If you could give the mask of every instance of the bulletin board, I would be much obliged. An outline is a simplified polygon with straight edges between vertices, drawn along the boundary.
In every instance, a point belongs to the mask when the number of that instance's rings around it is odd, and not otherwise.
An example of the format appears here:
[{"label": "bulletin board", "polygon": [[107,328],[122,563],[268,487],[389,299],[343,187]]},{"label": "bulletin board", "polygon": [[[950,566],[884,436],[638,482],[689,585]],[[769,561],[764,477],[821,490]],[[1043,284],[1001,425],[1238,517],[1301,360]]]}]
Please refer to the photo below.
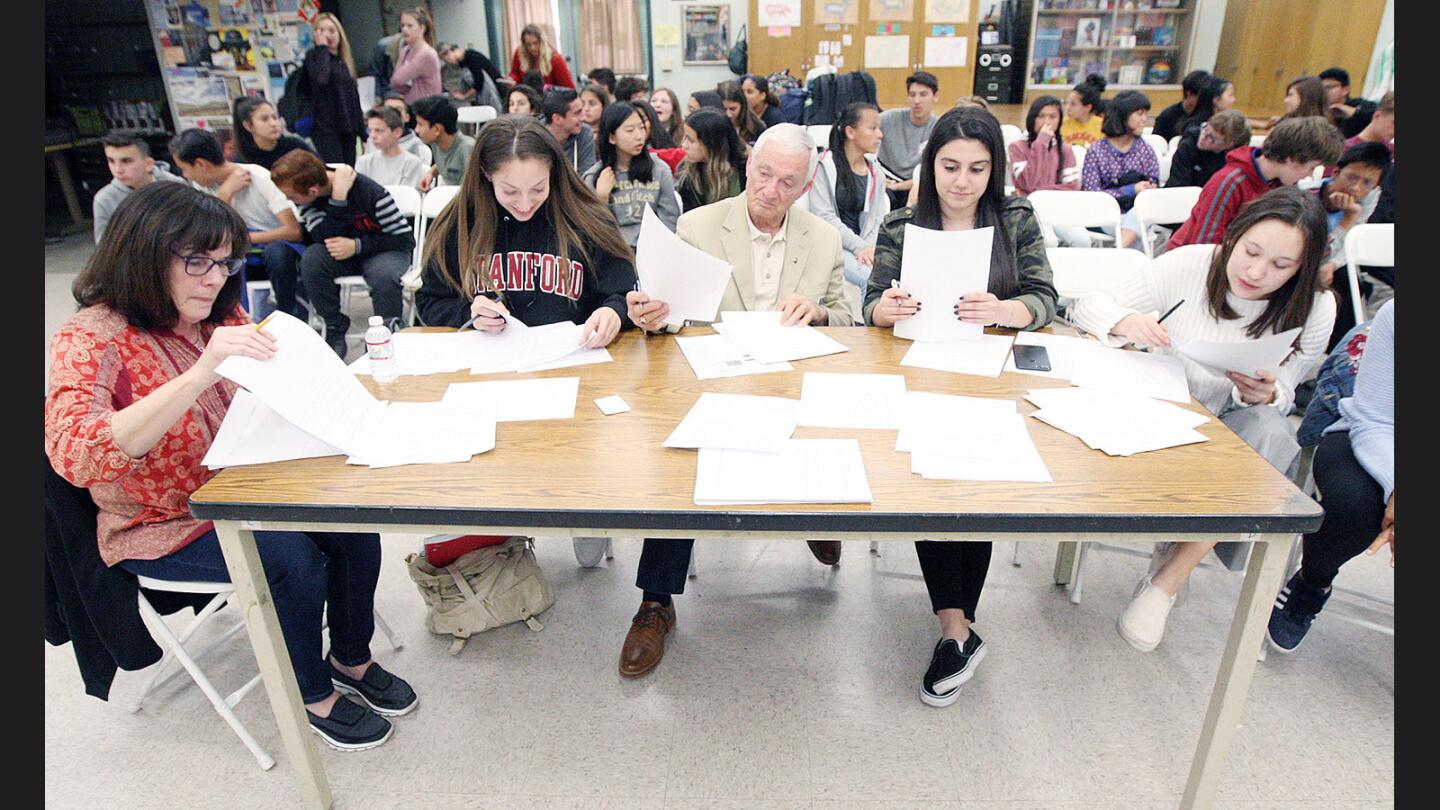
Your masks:
[{"label": "bulletin board", "polygon": [[310,23],[320,11],[316,0],[146,0],[146,8],[171,108],[178,129],[198,128],[214,130],[227,142],[233,126],[231,111],[236,97],[260,96],[274,103],[283,95],[286,78],[302,65],[305,53],[314,45]]}]

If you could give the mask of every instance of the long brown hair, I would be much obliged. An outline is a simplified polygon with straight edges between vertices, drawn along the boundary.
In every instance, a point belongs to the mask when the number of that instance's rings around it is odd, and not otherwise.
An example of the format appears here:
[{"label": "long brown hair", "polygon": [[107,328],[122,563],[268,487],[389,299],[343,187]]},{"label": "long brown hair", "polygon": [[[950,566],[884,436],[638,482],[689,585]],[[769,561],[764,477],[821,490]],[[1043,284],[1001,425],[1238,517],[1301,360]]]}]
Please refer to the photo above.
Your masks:
[{"label": "long brown hair", "polygon": [[[422,260],[425,265],[436,262],[447,284],[469,300],[481,289],[491,290],[491,280],[484,270],[494,249],[500,209],[490,175],[512,159],[539,159],[549,167],[549,195],[535,216],[542,215],[556,237],[562,261],[568,264],[572,255],[583,256],[590,273],[596,273],[594,257],[601,252],[635,262],[632,251],[621,235],[612,212],[588,188],[565,157],[553,135],[532,116],[500,115],[480,129],[472,156],[455,197],[435,219],[428,231]],[[451,267],[446,257],[445,244],[455,236],[460,267]]]},{"label": "long brown hair", "polygon": [[[538,70],[544,77],[551,74],[552,63],[555,50],[544,30],[541,26],[535,23],[528,23],[522,29],[518,47],[522,68]],[[525,45],[525,38],[528,34],[539,39],[541,52],[538,61],[533,61]]]},{"label": "long brown hair", "polygon": [[1318,116],[1331,117],[1323,84],[1320,79],[1314,76],[1302,76],[1289,83],[1286,89],[1287,95],[1291,87],[1295,89],[1299,98],[1300,102],[1295,111],[1286,114],[1281,118],[1288,118],[1310,116]]},{"label": "long brown hair", "polygon": [[408,14],[416,19],[425,29],[423,37],[424,41],[434,49],[436,43],[435,30],[433,19],[427,9],[423,5],[410,8],[406,8],[400,12],[401,16]]},{"label": "long brown hair", "polygon": [[1228,305],[1227,296],[1230,288],[1226,267],[1238,242],[1250,228],[1263,221],[1273,219],[1295,227],[1301,234],[1304,244],[1298,270],[1287,283],[1270,295],[1266,308],[1245,331],[1250,338],[1258,338],[1268,332],[1277,333],[1304,326],[1308,320],[1317,294],[1324,291],[1319,272],[1326,245],[1328,231],[1326,214],[1315,196],[1291,186],[1282,186],[1267,193],[1243,209],[1228,227],[1219,249],[1215,251],[1206,281],[1207,309],[1218,320],[1234,320],[1242,317]]},{"label": "long brown hair", "polygon": [[327,12],[323,12],[317,15],[312,25],[312,30],[322,22],[327,21],[333,24],[337,31],[338,35],[337,55],[344,62],[352,77],[356,76],[351,47],[348,41],[347,35],[343,26],[334,14]]},{"label": "long brown hair", "polygon": [[[229,242],[232,258],[244,257],[249,246],[248,231],[239,213],[216,197],[183,183],[156,182],[129,195],[115,211],[96,249],[72,286],[72,295],[81,307],[103,304],[123,315],[131,325],[145,330],[172,329],[180,320],[169,287],[170,268],[179,255],[206,253]],[[228,277],[204,322],[216,326],[234,314],[240,300],[241,275]]]}]

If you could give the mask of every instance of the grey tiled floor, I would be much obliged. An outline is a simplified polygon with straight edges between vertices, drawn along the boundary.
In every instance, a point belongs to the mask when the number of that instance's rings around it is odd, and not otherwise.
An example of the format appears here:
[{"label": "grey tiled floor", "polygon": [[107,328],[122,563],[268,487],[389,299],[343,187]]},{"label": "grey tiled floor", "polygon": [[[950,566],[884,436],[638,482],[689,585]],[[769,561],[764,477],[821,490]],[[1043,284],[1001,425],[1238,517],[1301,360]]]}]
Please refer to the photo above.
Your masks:
[{"label": "grey tiled floor", "polygon": [[[1151,654],[1136,653],[1118,637],[1113,624],[1147,562],[1104,552],[1089,557],[1083,603],[1072,606],[1050,580],[1054,544],[1027,544],[1012,568],[1009,543],[997,543],[977,628],[993,649],[957,704],[939,711],[920,704],[916,693],[936,631],[910,544],[886,543],[878,559],[852,541],[838,569],[821,568],[801,543],[788,541],[703,541],[697,544],[698,577],[677,600],[679,626],[657,671],[636,682],[616,674],[619,646],[639,598],[633,586],[640,541],[618,540],[615,560],[595,569],[578,569],[567,539],[541,537],[536,552],[558,598],[538,634],[518,624],[478,636],[456,657],[424,629],[422,604],[402,564],[420,538],[388,534],[376,605],[407,643],[399,652],[374,643],[377,660],[412,681],[422,701],[383,748],[354,755],[320,748],[339,808],[834,808],[1168,808],[1178,803],[1239,589],[1239,576],[1205,569],[1195,573],[1190,600],[1173,614],[1164,642]],[[250,694],[236,711],[279,764],[263,773],[195,688],[166,687],[135,715],[126,710],[149,673],[119,673],[108,704],[84,695],[71,649],[45,646],[46,802],[50,807],[294,807],[290,769],[263,694]],[[1259,664],[1215,806],[1251,810],[1297,807],[1372,808],[1393,806],[1394,640],[1343,622],[1333,601],[1300,651]],[[65,243],[47,250],[47,337],[69,313],[68,284],[89,249]],[[222,692],[238,687],[255,669],[243,637],[203,664]],[[1391,598],[1394,581],[1385,560],[1362,557],[1343,570],[1339,584]]]}]

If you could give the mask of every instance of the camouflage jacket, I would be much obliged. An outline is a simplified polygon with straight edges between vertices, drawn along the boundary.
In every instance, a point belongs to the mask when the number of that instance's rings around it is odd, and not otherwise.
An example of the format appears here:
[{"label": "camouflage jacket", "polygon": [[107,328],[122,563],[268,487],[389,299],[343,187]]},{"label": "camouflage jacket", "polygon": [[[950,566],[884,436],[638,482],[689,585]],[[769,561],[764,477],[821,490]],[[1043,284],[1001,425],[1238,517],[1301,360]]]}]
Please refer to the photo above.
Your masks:
[{"label": "camouflage jacket", "polygon": [[[1003,198],[1001,216],[1012,241],[1018,272],[1020,294],[1012,299],[1022,302],[1031,312],[1034,320],[1023,330],[1028,331],[1044,327],[1052,321],[1056,313],[1057,299],[1042,233],[1031,204],[1023,198],[1014,195]],[[864,320],[867,325],[872,323],[873,308],[892,281],[900,277],[905,224],[914,222],[914,207],[905,207],[889,214],[880,226],[872,269],[864,300]]]}]

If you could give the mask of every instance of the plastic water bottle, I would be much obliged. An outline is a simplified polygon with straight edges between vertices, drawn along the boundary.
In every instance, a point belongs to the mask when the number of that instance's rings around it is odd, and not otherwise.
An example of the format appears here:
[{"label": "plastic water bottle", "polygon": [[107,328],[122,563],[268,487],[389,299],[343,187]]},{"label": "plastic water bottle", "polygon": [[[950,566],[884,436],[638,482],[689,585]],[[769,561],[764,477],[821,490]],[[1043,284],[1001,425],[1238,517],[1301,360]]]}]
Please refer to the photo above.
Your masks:
[{"label": "plastic water bottle", "polygon": [[372,379],[378,383],[391,383],[398,378],[398,365],[395,356],[392,334],[385,324],[382,316],[375,315],[369,318],[369,325],[365,337],[367,351]]}]

